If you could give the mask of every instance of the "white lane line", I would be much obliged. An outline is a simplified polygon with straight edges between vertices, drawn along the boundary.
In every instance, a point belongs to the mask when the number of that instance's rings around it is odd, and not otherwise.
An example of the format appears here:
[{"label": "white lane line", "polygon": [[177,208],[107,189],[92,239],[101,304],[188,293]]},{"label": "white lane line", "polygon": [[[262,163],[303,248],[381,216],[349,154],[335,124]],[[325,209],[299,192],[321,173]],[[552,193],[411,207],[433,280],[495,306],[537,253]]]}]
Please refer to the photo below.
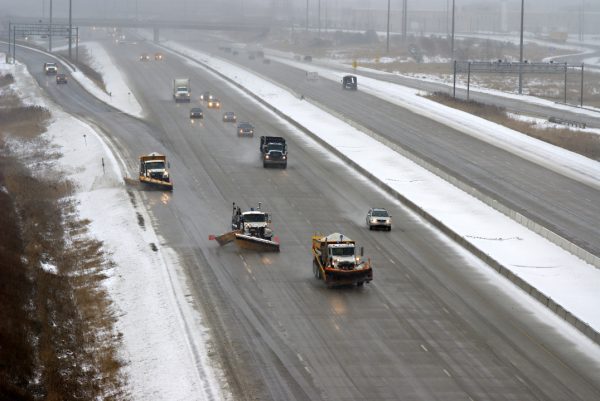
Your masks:
[{"label": "white lane line", "polygon": [[452,377],[450,373],[445,369],[443,369],[444,373],[449,377]]},{"label": "white lane line", "polygon": [[395,264],[396,264],[394,260],[390,259],[389,258],[390,263]]},{"label": "white lane line", "polygon": [[421,344],[420,346],[425,352],[429,352],[425,345]]}]

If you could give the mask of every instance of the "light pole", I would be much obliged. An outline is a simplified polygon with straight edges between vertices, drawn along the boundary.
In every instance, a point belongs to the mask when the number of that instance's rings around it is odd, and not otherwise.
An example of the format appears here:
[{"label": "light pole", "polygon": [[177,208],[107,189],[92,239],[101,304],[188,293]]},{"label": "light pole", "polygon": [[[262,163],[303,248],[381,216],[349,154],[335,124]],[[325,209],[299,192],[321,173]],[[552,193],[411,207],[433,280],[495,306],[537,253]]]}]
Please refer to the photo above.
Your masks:
[{"label": "light pole", "polygon": [[321,37],[321,0],[318,0],[318,34],[319,40]]},{"label": "light pole", "polygon": [[50,24],[49,31],[49,36],[48,34],[49,40],[49,52],[52,52],[52,39],[53,29],[52,25],[53,9],[53,0],[50,0],[49,19],[49,26]]},{"label": "light pole", "polygon": [[386,53],[389,53],[390,35],[390,0],[388,0],[387,5],[387,27],[386,46]]},{"label": "light pole", "polygon": [[308,32],[309,26],[309,0],[306,0],[306,32]]},{"label": "light pole", "polygon": [[520,40],[520,47],[519,70],[519,83],[518,94],[522,94],[522,71],[523,65],[522,67],[523,61],[523,42],[524,20],[524,1],[526,0],[521,0],[521,17]]},{"label": "light pole", "polygon": [[451,33],[451,59],[454,60],[455,31],[455,0],[452,0],[452,14]]},{"label": "light pole", "polygon": [[403,41],[406,41],[407,37],[407,0],[403,0]]},{"label": "light pole", "polygon": [[69,59],[72,59],[72,0],[69,0],[69,32],[68,39],[69,37],[68,44],[68,49]]}]

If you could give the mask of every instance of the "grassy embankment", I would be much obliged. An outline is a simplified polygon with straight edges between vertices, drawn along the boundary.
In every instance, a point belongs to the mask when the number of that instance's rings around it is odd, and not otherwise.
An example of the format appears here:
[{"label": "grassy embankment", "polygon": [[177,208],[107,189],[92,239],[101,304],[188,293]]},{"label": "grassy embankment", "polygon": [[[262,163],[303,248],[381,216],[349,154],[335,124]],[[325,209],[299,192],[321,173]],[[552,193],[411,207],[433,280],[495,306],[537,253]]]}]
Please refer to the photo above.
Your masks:
[{"label": "grassy embankment", "polygon": [[122,363],[115,353],[121,339],[114,329],[115,320],[108,295],[102,283],[112,266],[102,253],[102,243],[87,235],[88,221],[78,219],[71,183],[51,172],[50,164],[59,156],[40,136],[46,129],[51,116],[48,110],[35,106],[24,106],[8,86],[14,81],[11,75],[0,76],[0,205],[0,306],[0,400],[112,400],[128,398],[123,390]]}]

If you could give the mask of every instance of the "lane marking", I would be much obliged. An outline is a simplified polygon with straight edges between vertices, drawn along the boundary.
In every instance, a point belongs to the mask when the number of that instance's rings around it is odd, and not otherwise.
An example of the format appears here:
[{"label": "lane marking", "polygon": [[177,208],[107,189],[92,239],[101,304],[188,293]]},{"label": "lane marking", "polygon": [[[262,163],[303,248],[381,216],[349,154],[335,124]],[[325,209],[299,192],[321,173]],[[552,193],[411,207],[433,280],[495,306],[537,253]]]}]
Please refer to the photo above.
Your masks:
[{"label": "lane marking", "polygon": [[394,260],[393,259],[389,259],[390,263],[391,263],[395,265],[396,264]]},{"label": "lane marking", "polygon": [[429,352],[425,345],[421,344],[420,346],[425,352]]},{"label": "lane marking", "polygon": [[452,377],[450,373],[445,369],[443,369],[444,373],[449,377]]}]

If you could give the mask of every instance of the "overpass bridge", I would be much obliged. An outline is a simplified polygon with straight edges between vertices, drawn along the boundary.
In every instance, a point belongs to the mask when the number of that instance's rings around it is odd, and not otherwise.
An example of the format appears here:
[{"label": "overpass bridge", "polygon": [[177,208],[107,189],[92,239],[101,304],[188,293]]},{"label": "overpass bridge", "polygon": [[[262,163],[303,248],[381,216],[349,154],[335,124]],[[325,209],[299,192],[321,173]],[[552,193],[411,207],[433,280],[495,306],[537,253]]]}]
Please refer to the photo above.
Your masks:
[{"label": "overpass bridge", "polygon": [[[77,17],[72,19],[72,26],[87,27],[130,28],[137,28],[152,29],[154,33],[154,41],[158,43],[161,29],[205,30],[210,31],[245,31],[250,32],[265,33],[270,29],[271,21],[262,20],[262,21],[253,20],[249,22],[245,21],[223,20],[218,21],[214,20],[207,21],[187,20],[180,21],[170,20],[148,19],[139,19],[117,18],[113,19],[101,18],[81,18]],[[34,24],[47,25],[49,21],[45,19],[28,18],[24,17],[9,17],[6,21],[7,26],[9,21],[12,24]],[[51,24],[62,25],[69,25],[69,18],[58,18],[54,17]]]}]

